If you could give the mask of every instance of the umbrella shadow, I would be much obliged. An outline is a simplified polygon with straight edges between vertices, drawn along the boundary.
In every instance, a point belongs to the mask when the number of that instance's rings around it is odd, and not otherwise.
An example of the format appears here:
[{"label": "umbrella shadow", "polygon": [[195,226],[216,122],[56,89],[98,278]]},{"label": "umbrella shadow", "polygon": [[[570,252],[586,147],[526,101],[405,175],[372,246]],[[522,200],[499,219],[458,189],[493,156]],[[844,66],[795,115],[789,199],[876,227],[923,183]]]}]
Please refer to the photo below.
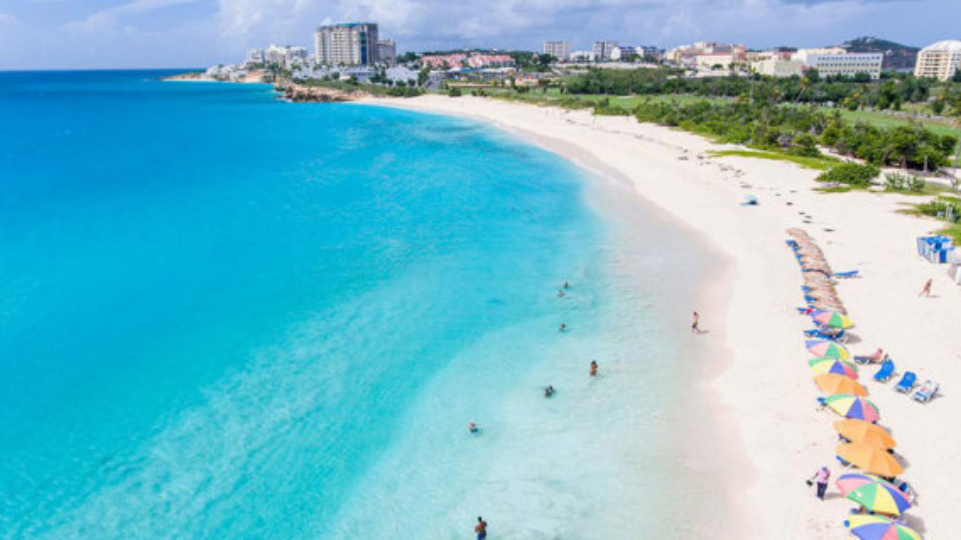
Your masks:
[{"label": "umbrella shadow", "polygon": [[863,340],[858,336],[855,334],[849,334],[851,333],[847,334],[847,339],[845,343],[845,345],[849,345],[862,343]]},{"label": "umbrella shadow", "polygon": [[899,518],[903,523],[909,527],[922,535],[926,533],[926,530],[924,520],[920,518],[913,514],[904,514]]}]

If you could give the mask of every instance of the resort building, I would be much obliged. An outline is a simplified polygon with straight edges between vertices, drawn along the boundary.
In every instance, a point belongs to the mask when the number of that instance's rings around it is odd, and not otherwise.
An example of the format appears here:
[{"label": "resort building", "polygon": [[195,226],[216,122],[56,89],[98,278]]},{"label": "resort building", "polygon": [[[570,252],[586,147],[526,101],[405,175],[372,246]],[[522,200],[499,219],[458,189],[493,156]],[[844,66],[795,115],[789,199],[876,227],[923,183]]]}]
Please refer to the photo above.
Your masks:
[{"label": "resort building", "polygon": [[568,41],[549,41],[544,43],[543,53],[551,56],[563,62],[570,60],[571,54],[571,43]]},{"label": "resort building", "polygon": [[259,49],[252,49],[247,52],[246,63],[250,65],[259,65],[264,63],[264,51]]},{"label": "resort building", "polygon": [[792,59],[803,63],[805,69],[816,69],[821,76],[837,76],[852,77],[860,73],[865,73],[875,80],[880,78],[884,55],[883,53],[847,53],[841,48],[828,48],[826,49],[800,49],[792,55]]},{"label": "resort building", "polygon": [[758,74],[773,77],[783,78],[802,75],[803,63],[799,60],[786,60],[773,56],[769,58],[752,62],[751,67],[752,71]]},{"label": "resort building", "polygon": [[727,44],[711,42],[698,42],[692,45],[682,45],[666,52],[664,58],[678,65],[682,64],[709,67],[719,64],[725,67],[733,65],[743,65],[746,61],[746,49],[744,45],[738,44]]},{"label": "resort building", "polygon": [[378,61],[382,62],[389,65],[395,65],[397,56],[396,51],[396,42],[392,39],[382,39],[378,41]]},{"label": "resort building", "polygon": [[921,50],[917,57],[914,73],[916,77],[934,78],[943,81],[950,79],[961,67],[961,40],[947,40],[935,43]]},{"label": "resort building", "polygon": [[[265,50],[260,52],[261,63],[276,65],[282,67],[290,67],[297,64],[301,64],[305,63],[308,57],[307,49],[303,47],[287,46],[280,46],[272,44]],[[252,57],[256,57],[253,50],[248,53],[248,63]]]},{"label": "resort building", "polygon": [[593,60],[597,62],[611,61],[614,50],[618,48],[618,42],[608,41],[600,41],[593,44]]},{"label": "resort building", "polygon": [[368,22],[355,22],[319,26],[315,34],[315,59],[317,63],[329,66],[371,65],[379,60],[379,53],[378,24]]}]

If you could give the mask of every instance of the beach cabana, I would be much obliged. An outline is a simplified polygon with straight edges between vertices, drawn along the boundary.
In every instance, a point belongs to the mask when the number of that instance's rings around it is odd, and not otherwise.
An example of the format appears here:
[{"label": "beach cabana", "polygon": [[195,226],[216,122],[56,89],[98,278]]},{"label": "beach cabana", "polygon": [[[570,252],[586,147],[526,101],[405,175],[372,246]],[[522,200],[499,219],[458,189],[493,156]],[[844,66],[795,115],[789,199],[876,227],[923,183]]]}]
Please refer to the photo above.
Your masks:
[{"label": "beach cabana", "polygon": [[886,450],[896,447],[896,441],[889,433],[879,426],[863,420],[853,419],[846,419],[834,423],[834,427],[837,432],[846,439],[852,442],[861,443],[877,447]]},{"label": "beach cabana", "polygon": [[894,516],[898,516],[911,507],[909,496],[890,483],[876,476],[856,473],[843,475],[837,479],[836,484],[843,495],[848,499],[858,503],[870,512],[881,513]]},{"label": "beach cabana", "polygon": [[815,384],[826,394],[851,394],[863,397],[867,395],[867,391],[863,386],[853,379],[842,374],[834,373],[826,373],[814,377]]},{"label": "beach cabana", "polygon": [[826,397],[823,401],[825,405],[838,414],[850,419],[858,419],[873,423],[879,419],[879,412],[875,404],[869,400],[861,397],[849,394],[839,394]]},{"label": "beach cabana", "polygon": [[868,515],[856,515],[848,518],[844,523],[854,535],[863,540],[923,540],[921,535],[901,522],[893,521],[885,517]]},{"label": "beach cabana", "polygon": [[890,453],[880,448],[862,443],[847,443],[839,446],[836,451],[838,457],[869,473],[889,478],[898,476],[903,472],[903,468]]}]

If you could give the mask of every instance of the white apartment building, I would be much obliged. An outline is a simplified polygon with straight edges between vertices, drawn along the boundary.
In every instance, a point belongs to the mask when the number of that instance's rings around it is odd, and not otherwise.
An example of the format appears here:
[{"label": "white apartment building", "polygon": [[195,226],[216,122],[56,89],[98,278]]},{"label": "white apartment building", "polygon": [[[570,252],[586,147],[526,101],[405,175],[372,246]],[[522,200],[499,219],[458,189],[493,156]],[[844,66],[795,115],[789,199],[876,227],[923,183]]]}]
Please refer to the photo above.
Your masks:
[{"label": "white apartment building", "polygon": [[543,49],[543,53],[554,57],[561,61],[568,61],[571,56],[571,43],[568,41],[548,41],[544,43]]},{"label": "white apartment building", "polygon": [[262,64],[264,61],[264,51],[259,49],[252,49],[247,51],[246,62],[249,64]]},{"label": "white apartment building", "polygon": [[[272,44],[266,50],[260,51],[260,62],[268,64],[274,64],[283,67],[289,67],[295,64],[300,64],[305,62],[308,57],[307,49],[303,47],[289,46],[280,46]],[[257,58],[256,51],[248,51],[248,62],[257,63],[253,58]]]},{"label": "white apartment building", "polygon": [[372,65],[379,60],[378,29],[377,23],[361,22],[355,23],[345,23],[319,26],[315,34],[315,60],[322,65],[333,66]]},{"label": "white apartment building", "polygon": [[773,56],[763,60],[756,61],[751,63],[751,67],[754,72],[762,75],[774,77],[783,78],[794,76],[801,76],[804,64],[799,60],[784,60]]},{"label": "white apartment building", "polygon": [[595,62],[611,61],[614,50],[618,48],[618,42],[608,41],[600,41],[593,44],[593,58]]},{"label": "white apartment building", "polygon": [[880,78],[884,55],[880,53],[847,53],[841,48],[828,48],[826,49],[800,49],[792,55],[792,60],[801,61],[806,69],[816,69],[821,76],[837,76],[852,77],[860,73],[865,73],[875,80]]},{"label": "white apartment building", "polygon": [[914,72],[916,77],[923,77],[934,78],[945,81],[951,78],[961,67],[961,40],[947,40],[935,43],[921,50],[918,55]]}]

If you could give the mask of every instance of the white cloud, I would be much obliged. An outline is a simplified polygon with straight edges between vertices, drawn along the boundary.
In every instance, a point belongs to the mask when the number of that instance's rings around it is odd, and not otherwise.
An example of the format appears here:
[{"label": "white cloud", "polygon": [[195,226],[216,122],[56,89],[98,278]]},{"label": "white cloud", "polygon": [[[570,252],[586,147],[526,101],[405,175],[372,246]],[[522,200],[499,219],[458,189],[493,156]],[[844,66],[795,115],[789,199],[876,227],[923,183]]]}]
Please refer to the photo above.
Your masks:
[{"label": "white cloud", "polygon": [[0,12],[0,26],[12,26],[20,24],[20,20],[12,14],[4,13]]},{"label": "white cloud", "polygon": [[127,3],[98,11],[80,20],[70,22],[65,25],[65,29],[85,33],[101,33],[114,29],[122,19],[128,16],[136,15],[163,8],[200,2],[205,0],[134,0]]}]

